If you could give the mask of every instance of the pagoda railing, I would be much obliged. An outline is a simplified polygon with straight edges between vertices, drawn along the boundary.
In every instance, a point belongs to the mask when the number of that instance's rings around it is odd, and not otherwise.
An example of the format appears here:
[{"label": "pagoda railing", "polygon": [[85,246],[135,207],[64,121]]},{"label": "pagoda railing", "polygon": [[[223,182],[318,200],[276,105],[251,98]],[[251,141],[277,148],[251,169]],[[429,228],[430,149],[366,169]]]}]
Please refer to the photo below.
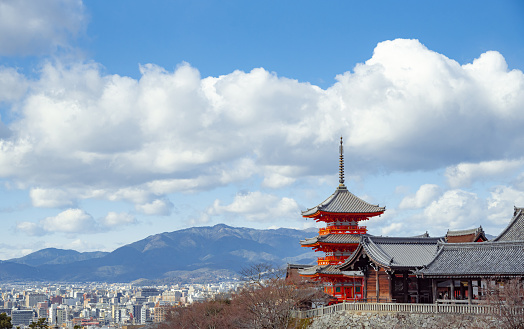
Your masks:
[{"label": "pagoda railing", "polygon": [[[330,306],[313,309],[305,311],[295,311],[294,314],[297,318],[308,318],[345,311],[372,312],[412,313],[436,313],[459,314],[492,314],[496,312],[496,308],[492,305],[475,305],[453,304],[426,304],[404,303],[350,303],[344,302]],[[524,315],[524,308],[520,307],[515,307],[512,313]]]},{"label": "pagoda railing", "polygon": [[319,257],[317,261],[318,263],[318,265],[338,265],[343,263],[348,256],[328,256],[324,257]]},{"label": "pagoda railing", "polygon": [[319,235],[334,234],[364,234],[368,231],[367,230],[366,226],[354,226],[341,225],[337,226],[330,226],[322,228],[319,229]]}]

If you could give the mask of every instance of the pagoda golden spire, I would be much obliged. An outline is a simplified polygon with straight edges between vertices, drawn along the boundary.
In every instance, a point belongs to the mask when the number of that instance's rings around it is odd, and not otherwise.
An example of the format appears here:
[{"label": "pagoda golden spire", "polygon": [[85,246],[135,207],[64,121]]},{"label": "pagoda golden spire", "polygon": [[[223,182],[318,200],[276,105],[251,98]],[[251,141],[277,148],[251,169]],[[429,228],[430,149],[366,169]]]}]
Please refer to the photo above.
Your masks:
[{"label": "pagoda golden spire", "polygon": [[339,186],[343,187],[344,186],[344,165],[343,146],[343,139],[341,135],[340,142],[339,151],[340,151],[339,170]]}]

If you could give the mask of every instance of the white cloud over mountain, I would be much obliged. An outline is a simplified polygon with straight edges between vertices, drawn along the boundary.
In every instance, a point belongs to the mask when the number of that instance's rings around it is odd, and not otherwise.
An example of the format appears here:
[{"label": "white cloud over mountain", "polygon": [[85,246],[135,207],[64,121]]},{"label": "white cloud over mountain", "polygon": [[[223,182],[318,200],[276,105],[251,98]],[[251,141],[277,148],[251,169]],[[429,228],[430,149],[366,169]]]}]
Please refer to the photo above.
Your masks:
[{"label": "white cloud over mountain", "polygon": [[299,208],[297,203],[293,199],[285,197],[281,198],[275,195],[261,193],[257,191],[244,194],[240,194],[236,195],[232,203],[228,205],[222,205],[219,199],[215,200],[214,204],[208,208],[205,214],[206,217],[219,215],[240,216],[250,221],[270,221],[276,219],[295,219],[299,218]]},{"label": "white cloud over mountain", "polygon": [[118,228],[119,227],[137,223],[135,218],[132,214],[110,212],[103,218],[96,220],[88,213],[81,209],[75,208],[70,208],[61,212],[57,215],[44,218],[37,223],[31,222],[19,222],[16,229],[29,235],[36,236],[41,236],[49,234],[60,233],[73,235],[82,234],[91,234]]},{"label": "white cloud over mountain", "polygon": [[[63,64],[58,61],[44,65],[38,77],[31,80],[10,68],[0,68],[0,85],[8,85],[14,92],[0,95],[11,107],[15,119],[0,126],[0,176],[29,189],[32,203],[37,207],[73,207],[81,198],[133,202],[138,213],[154,215],[169,215],[173,205],[165,196],[171,193],[202,191],[259,178],[263,188],[278,189],[294,184],[302,177],[331,174],[325,164],[340,136],[345,137],[346,169],[354,173],[409,171],[445,168],[449,185],[456,190],[444,191],[434,184],[423,185],[415,195],[406,197],[399,206],[403,209],[424,209],[424,217],[430,222],[440,216],[444,228],[458,228],[465,223],[467,205],[478,206],[484,202],[471,193],[459,190],[479,178],[522,170],[524,86],[524,74],[519,70],[509,70],[501,54],[492,50],[464,65],[428,49],[417,40],[396,39],[378,44],[369,60],[338,76],[335,84],[327,89],[279,76],[260,68],[248,72],[236,71],[223,76],[202,78],[197,69],[184,62],[171,72],[152,64],[142,65],[140,79],[108,74],[96,63]],[[237,196],[229,206],[218,202],[207,210],[209,216],[225,213],[243,215],[250,221],[293,213],[299,208],[294,200],[257,192],[256,188],[249,193]],[[36,230],[64,232],[96,227],[94,218],[78,209],[71,209],[37,224],[19,223],[19,229],[30,233]],[[131,223],[126,216],[108,219],[108,223]],[[65,21],[63,30],[79,31]],[[82,7],[66,8],[80,15]],[[392,222],[391,231],[400,228]],[[66,225],[66,216],[73,224]]]}]

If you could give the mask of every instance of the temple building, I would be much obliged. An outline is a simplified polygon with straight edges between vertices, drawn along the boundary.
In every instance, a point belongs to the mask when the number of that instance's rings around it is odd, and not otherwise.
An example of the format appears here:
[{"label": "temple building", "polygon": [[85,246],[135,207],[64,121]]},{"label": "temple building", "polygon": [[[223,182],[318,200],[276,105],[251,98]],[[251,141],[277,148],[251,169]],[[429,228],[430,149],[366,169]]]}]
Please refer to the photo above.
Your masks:
[{"label": "temple building", "polygon": [[516,278],[524,279],[524,208],[514,208],[514,214],[507,227],[493,241],[487,241],[486,235],[482,227],[465,230],[448,230],[445,236],[433,238],[426,233],[415,237],[381,237],[369,235],[365,226],[361,226],[361,222],[384,213],[386,207],[371,204],[350,193],[344,184],[344,164],[342,138],[340,144],[340,156],[339,185],[331,196],[318,205],[302,212],[302,216],[326,224],[319,231],[318,236],[301,240],[301,245],[323,253],[317,260],[317,265],[289,265],[288,270],[288,277],[297,272],[301,277],[320,281],[326,293],[334,297],[334,302],[351,301],[411,303],[444,303],[462,300],[473,303],[475,299],[482,299],[483,289],[489,281]]},{"label": "temple building", "polygon": [[343,146],[341,137],[340,146],[340,156],[339,185],[331,196],[315,207],[306,210],[301,213],[304,218],[311,218],[318,222],[323,222],[327,225],[319,230],[318,236],[300,241],[302,247],[311,247],[315,251],[323,252],[325,254],[318,258],[317,265],[300,270],[299,275],[322,281],[326,293],[334,297],[339,301],[362,299],[363,277],[360,271],[342,272],[338,267],[356,250],[359,243],[360,237],[367,234],[366,226],[360,226],[361,222],[384,213],[385,208],[370,204],[351,193],[344,184],[344,169]]},{"label": "temple building", "polygon": [[416,276],[414,271],[422,268],[433,260],[439,249],[439,243],[444,243],[444,237],[431,238],[426,234],[419,237],[388,237],[362,236],[357,250],[338,268],[343,272],[347,271],[358,270],[363,273],[363,294],[362,299],[367,302],[427,303],[433,302],[431,281]]},{"label": "temple building", "polygon": [[484,242],[488,240],[481,225],[479,228],[472,229],[466,230],[448,230],[446,237],[446,242],[451,243],[479,242]]}]

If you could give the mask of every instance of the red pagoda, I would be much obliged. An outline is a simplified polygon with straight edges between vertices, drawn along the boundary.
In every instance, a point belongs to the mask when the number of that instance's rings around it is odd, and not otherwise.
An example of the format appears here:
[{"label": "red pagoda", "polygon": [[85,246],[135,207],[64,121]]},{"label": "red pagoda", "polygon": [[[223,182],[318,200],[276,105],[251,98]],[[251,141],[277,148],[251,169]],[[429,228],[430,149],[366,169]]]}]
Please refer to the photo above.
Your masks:
[{"label": "red pagoda", "polygon": [[299,275],[322,281],[326,293],[333,296],[339,301],[350,301],[362,299],[363,279],[361,272],[342,272],[338,268],[357,248],[361,235],[367,235],[367,230],[365,226],[360,226],[360,222],[384,213],[385,207],[369,204],[348,191],[344,183],[344,166],[342,136],[340,146],[340,156],[339,185],[332,195],[319,205],[302,212],[302,217],[311,218],[318,222],[326,222],[326,227],[320,228],[318,236],[299,241],[303,247],[311,247],[315,251],[320,251],[325,253],[324,257],[319,257],[316,265],[299,271]]}]

